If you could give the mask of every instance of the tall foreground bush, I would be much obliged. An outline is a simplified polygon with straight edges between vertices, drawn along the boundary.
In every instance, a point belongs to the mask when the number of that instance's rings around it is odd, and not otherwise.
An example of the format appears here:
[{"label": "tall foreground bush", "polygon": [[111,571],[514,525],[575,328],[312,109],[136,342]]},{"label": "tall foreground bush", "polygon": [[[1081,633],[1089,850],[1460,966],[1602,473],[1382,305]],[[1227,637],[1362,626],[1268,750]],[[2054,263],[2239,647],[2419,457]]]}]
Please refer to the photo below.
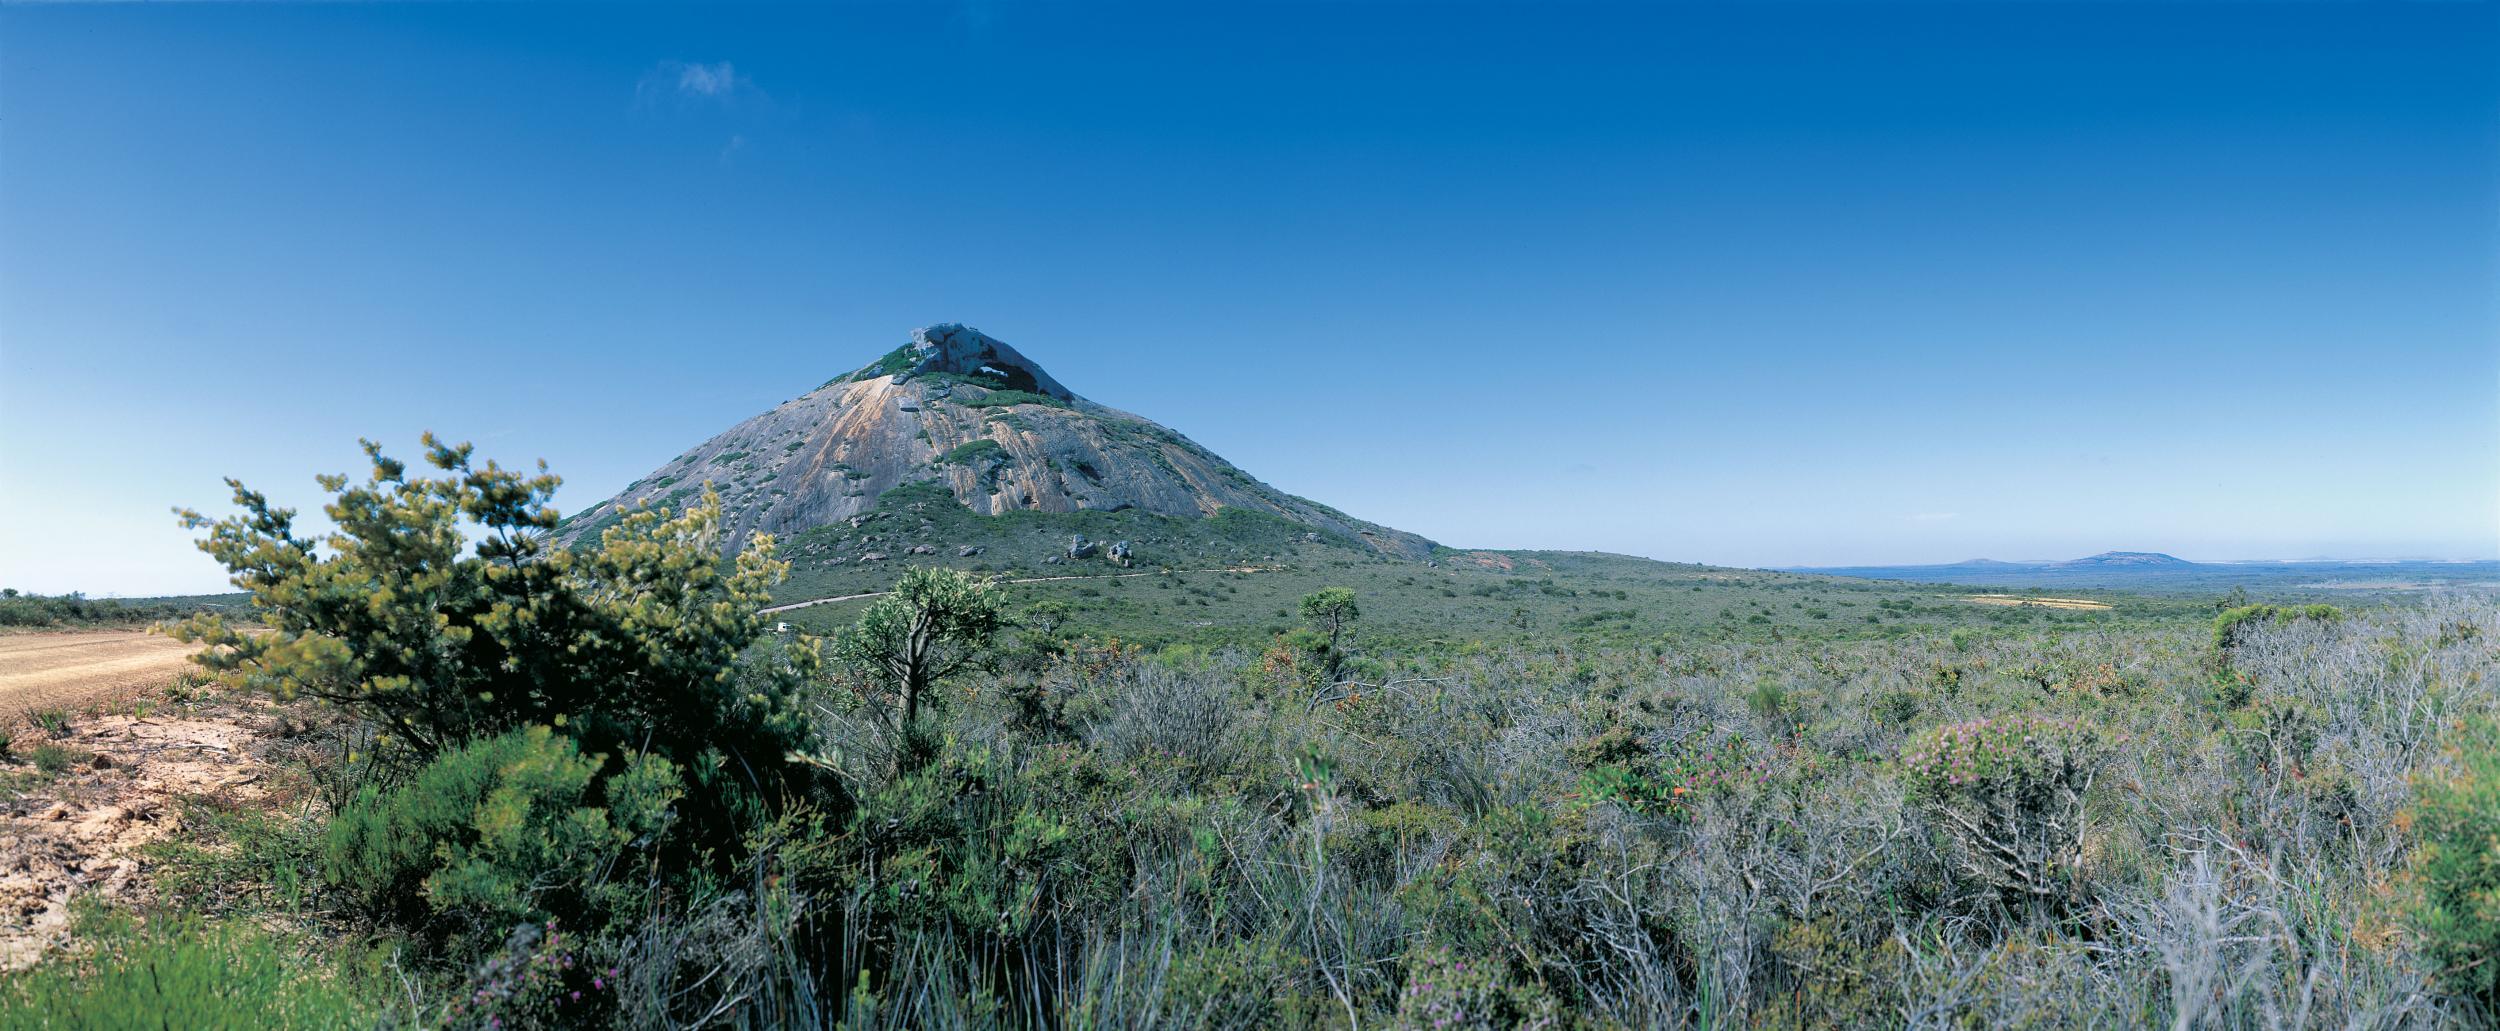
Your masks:
[{"label": "tall foreground bush", "polygon": [[735,841],[738,807],[802,790],[813,779],[808,767],[786,761],[806,730],[796,693],[818,661],[812,647],[775,647],[740,660],[766,627],[758,611],[784,567],[763,537],[729,563],[720,557],[719,500],[711,495],[684,512],[637,510],[606,531],[596,547],[569,551],[554,543],[556,476],[471,464],[471,445],[450,446],[427,434],[427,462],[444,475],[411,477],[406,466],[365,441],[371,476],[352,487],[344,475],[322,476],[336,532],[313,539],[295,533],[293,512],[230,479],[241,514],[216,521],[184,509],[185,525],[210,531],[200,547],[226,565],[257,605],[267,630],[245,630],[211,614],[178,624],[176,637],[210,646],[195,658],[231,685],[324,700],[376,724],[418,760],[430,760],[472,742],[533,724],[557,728],[588,751],[613,757],[653,753],[684,769],[700,840]]},{"label": "tall foreground bush", "polygon": [[894,695],[899,726],[908,733],[917,723],[934,685],[983,662],[985,648],[1004,624],[1003,601],[996,585],[956,570],[931,568],[910,570],[835,641],[835,652],[842,660],[870,674]]},{"label": "tall foreground bush", "polygon": [[2420,843],[2414,856],[2413,875],[2419,892],[2412,918],[2423,947],[2449,989],[2486,1007],[2500,1007],[2500,721],[2480,716],[2456,727],[2449,752],[2457,767],[2452,774],[2421,777],[2419,798],[2409,814]]}]

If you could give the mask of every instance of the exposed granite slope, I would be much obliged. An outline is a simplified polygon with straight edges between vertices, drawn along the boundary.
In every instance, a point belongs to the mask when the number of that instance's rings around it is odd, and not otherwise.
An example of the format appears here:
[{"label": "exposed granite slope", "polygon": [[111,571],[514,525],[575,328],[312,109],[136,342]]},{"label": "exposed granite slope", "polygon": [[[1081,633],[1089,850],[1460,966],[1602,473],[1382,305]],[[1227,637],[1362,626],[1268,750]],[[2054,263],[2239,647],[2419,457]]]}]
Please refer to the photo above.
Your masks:
[{"label": "exposed granite slope", "polygon": [[879,493],[910,482],[942,481],[964,505],[985,516],[1022,509],[1054,512],[1135,509],[1184,518],[1208,516],[1227,506],[1267,512],[1404,557],[1425,558],[1433,544],[1421,537],[1352,518],[1327,506],[1275,490],[1180,434],[1142,417],[1084,400],[1011,347],[968,327],[948,324],[915,331],[910,342],[868,366],[738,424],[566,522],[560,536],[571,541],[613,522],[621,506],[681,504],[698,496],[707,481],[722,495],[729,528],[738,540],[763,532],[783,535],[848,519],[870,509]]}]

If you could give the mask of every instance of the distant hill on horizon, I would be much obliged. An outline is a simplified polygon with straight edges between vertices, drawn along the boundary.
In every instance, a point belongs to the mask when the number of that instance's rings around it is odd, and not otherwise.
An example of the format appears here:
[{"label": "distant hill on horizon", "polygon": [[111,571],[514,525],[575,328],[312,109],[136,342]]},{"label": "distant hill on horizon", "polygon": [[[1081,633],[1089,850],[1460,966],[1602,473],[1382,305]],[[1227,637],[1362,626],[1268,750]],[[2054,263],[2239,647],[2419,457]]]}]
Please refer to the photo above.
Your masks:
[{"label": "distant hill on horizon", "polygon": [[1868,566],[1782,567],[1780,571],[1856,578],[1995,587],[2091,587],[2145,591],[2207,591],[2239,587],[2305,591],[2406,591],[2465,586],[2500,585],[2500,560],[2328,560],[2197,562],[2156,551],[2110,551],[2075,559],[2051,561],[2009,561],[1981,558],[1946,564]]},{"label": "distant hill on horizon", "polygon": [[2079,569],[2142,568],[2140,569],[2190,567],[2197,564],[2163,553],[2110,551],[2082,558],[2049,564],[2050,568]]}]

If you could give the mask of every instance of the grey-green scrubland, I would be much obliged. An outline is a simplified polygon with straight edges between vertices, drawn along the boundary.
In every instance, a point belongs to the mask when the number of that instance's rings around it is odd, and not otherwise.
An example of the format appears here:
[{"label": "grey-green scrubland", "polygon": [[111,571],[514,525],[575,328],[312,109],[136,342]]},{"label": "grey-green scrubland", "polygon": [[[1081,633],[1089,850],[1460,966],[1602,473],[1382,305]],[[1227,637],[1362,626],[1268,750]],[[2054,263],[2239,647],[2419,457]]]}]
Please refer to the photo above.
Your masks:
[{"label": "grey-green scrubland", "polygon": [[864,586],[878,597],[802,611],[817,632],[778,633],[758,608],[792,594],[770,543],[724,559],[717,509],[632,513],[580,550],[552,543],[551,480],[473,466],[465,448],[434,447],[427,477],[377,455],[373,479],[332,484],[341,531],[318,549],[260,496],[240,493],[241,515],[199,524],[257,602],[267,634],[241,635],[207,614],[185,632],[234,647],[211,663],[232,687],[294,698],[311,792],[300,807],[209,822],[167,857],[144,912],[90,916],[85,947],[0,982],[0,1024],[107,1027],[154,1012],[160,984],[235,985],[183,994],[201,1025],[1052,1027],[2438,1027],[2489,1023],[2499,999],[2500,604],[2463,594],[2328,607],[2111,596],[2090,612],[1970,605],[1950,590],[1541,553],[1437,553],[1429,566],[1283,535],[1171,547],[1278,569],[1001,586],[1021,552],[847,568],[804,593]]}]

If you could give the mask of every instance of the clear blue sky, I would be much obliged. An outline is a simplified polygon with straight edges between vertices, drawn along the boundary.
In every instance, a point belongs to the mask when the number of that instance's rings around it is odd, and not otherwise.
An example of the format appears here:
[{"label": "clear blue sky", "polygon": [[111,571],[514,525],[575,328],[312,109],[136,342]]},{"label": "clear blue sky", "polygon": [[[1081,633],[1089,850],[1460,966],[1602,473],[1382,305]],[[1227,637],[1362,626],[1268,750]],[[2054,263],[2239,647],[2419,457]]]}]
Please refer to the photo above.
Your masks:
[{"label": "clear blue sky", "polygon": [[2500,9],[2480,3],[1525,6],[1172,4],[1115,9],[993,4],[921,7],[48,6],[0,8],[0,584],[121,594],[220,589],[167,508],[223,505],[228,473],[312,511],[315,472],[356,470],[359,434],[407,451],[431,427],[509,461],[548,458],[582,508],[710,434],[892,348],[915,324],[965,320],[1019,346],[1079,392],[1169,423],[1278,486],[1460,546],[1594,548],[1741,566],[1942,561],[2151,549],[2202,558],[2500,554]]}]

